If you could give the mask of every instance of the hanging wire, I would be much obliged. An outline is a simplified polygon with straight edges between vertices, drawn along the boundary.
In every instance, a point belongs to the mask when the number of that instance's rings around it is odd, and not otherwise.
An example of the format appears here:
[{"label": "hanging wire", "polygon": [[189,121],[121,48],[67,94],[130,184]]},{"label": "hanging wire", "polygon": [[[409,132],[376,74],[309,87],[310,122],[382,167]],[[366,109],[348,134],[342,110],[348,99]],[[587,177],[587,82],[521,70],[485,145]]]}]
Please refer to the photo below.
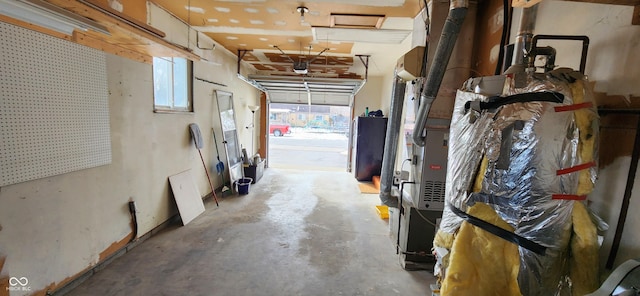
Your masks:
[{"label": "hanging wire", "polygon": [[420,8],[420,10],[425,9],[426,15],[422,16],[423,22],[425,23],[425,27],[429,28],[428,27],[430,22],[430,16],[428,8],[428,5],[426,0],[422,0],[422,4],[420,0],[418,0],[418,4]]},{"label": "hanging wire", "polygon": [[[329,57],[327,54],[325,57],[325,70],[324,74],[329,74],[328,71],[329,66],[328,65],[328,61]],[[329,48],[329,43],[328,34],[324,36],[326,36],[326,48]]]},{"label": "hanging wire", "polygon": [[420,0],[418,0],[418,3],[421,8],[421,10],[424,9],[425,13],[422,18],[425,25],[425,47],[422,60],[422,66],[420,70],[420,77],[425,77],[427,73],[428,54],[429,44],[430,34],[429,36],[430,28],[430,19],[429,8],[426,0],[422,0],[424,6],[420,6]]},{"label": "hanging wire", "polygon": [[500,48],[495,71],[494,75],[498,75],[502,73],[502,68],[504,67],[503,63],[505,52],[505,47],[507,44],[509,36],[510,20],[510,16],[512,13],[512,9],[509,4],[508,0],[503,0],[503,26],[501,36],[500,44]]},{"label": "hanging wire", "polygon": [[187,49],[190,49],[190,27],[191,21],[190,23],[191,8],[192,10],[191,4],[191,0],[188,0],[188,7],[187,11],[188,15],[187,20]]}]

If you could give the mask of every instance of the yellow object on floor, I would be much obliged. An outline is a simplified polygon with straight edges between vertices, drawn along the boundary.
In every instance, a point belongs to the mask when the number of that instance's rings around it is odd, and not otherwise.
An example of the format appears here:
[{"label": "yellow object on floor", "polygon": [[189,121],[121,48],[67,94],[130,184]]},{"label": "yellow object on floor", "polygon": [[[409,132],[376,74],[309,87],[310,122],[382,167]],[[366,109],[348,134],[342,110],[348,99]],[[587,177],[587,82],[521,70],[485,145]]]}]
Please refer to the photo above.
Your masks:
[{"label": "yellow object on floor", "polygon": [[381,219],[388,219],[389,217],[388,206],[384,205],[377,205],[376,208],[376,210]]},{"label": "yellow object on floor", "polygon": [[359,188],[361,193],[371,194],[375,194],[379,193],[379,189],[375,187],[372,183],[368,182],[360,182],[358,185]]},{"label": "yellow object on floor", "polygon": [[[508,295],[512,296],[521,295],[517,279],[519,271],[520,261],[518,249],[516,245],[464,221],[455,238],[451,251],[449,264],[441,289],[441,295],[470,296],[495,295]],[[500,218],[492,208],[482,203],[476,203],[473,207],[469,208],[468,213],[487,222],[512,232],[513,228]]]}]

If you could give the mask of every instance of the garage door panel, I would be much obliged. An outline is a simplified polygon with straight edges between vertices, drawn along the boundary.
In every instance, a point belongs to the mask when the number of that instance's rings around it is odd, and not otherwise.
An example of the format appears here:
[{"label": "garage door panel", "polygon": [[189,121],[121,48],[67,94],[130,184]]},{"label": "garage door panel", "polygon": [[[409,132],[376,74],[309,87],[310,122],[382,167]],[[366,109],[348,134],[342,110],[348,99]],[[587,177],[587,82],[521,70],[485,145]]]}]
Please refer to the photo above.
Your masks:
[{"label": "garage door panel", "polygon": [[[351,102],[351,94],[345,94],[327,93],[319,92],[315,92],[311,94],[311,104],[316,105],[326,105],[345,106],[349,106]],[[308,104],[308,96],[306,92],[298,92],[276,91],[269,91],[269,101],[272,103],[306,104]]]},{"label": "garage door panel", "polygon": [[308,104],[310,98],[312,105],[324,105],[347,106],[351,104],[353,96],[356,94],[365,82],[366,80],[334,78],[298,77],[256,76],[250,75],[249,79],[267,90],[269,101],[273,103]]},{"label": "garage door panel", "polygon": [[314,105],[328,105],[345,106],[349,106],[351,101],[351,94],[346,94],[324,93],[317,92],[311,94],[311,103]]}]

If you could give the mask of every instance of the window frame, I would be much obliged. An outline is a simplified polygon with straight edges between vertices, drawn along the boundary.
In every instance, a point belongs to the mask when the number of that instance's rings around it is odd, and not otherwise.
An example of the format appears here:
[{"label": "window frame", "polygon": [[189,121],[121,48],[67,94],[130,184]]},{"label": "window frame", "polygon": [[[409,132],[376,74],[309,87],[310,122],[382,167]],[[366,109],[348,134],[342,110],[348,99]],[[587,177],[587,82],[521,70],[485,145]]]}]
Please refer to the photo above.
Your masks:
[{"label": "window frame", "polygon": [[[194,113],[193,92],[193,61],[185,58],[177,57],[153,57],[152,67],[153,99],[153,111],[157,113]],[[168,93],[171,95],[168,97],[169,105],[158,104],[156,81],[156,66],[156,60],[162,60],[170,62],[171,66],[171,77],[165,80],[165,82],[170,79],[172,83],[169,84]],[[186,107],[180,106],[176,106],[175,85],[176,87],[176,73],[175,60],[180,58],[186,62],[186,75],[185,79],[186,87],[186,99],[187,103]]]}]

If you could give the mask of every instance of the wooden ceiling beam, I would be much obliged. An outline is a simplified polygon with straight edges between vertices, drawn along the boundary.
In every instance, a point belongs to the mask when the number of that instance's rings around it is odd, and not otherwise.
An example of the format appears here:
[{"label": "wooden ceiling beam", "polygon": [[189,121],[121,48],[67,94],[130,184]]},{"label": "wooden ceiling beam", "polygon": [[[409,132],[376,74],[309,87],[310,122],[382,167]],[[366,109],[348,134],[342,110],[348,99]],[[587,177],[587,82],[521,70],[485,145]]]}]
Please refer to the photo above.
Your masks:
[{"label": "wooden ceiling beam", "polygon": [[153,61],[151,56],[127,48],[112,44],[83,33],[76,30],[73,34],[73,41],[79,44],[106,52],[123,57],[136,61],[149,64],[152,64]]},{"label": "wooden ceiling beam", "polygon": [[[129,23],[117,19],[94,8],[75,0],[46,0],[47,2],[93,20],[108,28],[112,36],[108,36],[97,32],[87,31],[82,34],[110,44],[137,52],[147,56],[183,57],[191,60],[198,61],[202,59],[184,47],[174,44],[156,36],[148,31],[137,28]],[[104,50],[111,53],[106,46]]]}]

